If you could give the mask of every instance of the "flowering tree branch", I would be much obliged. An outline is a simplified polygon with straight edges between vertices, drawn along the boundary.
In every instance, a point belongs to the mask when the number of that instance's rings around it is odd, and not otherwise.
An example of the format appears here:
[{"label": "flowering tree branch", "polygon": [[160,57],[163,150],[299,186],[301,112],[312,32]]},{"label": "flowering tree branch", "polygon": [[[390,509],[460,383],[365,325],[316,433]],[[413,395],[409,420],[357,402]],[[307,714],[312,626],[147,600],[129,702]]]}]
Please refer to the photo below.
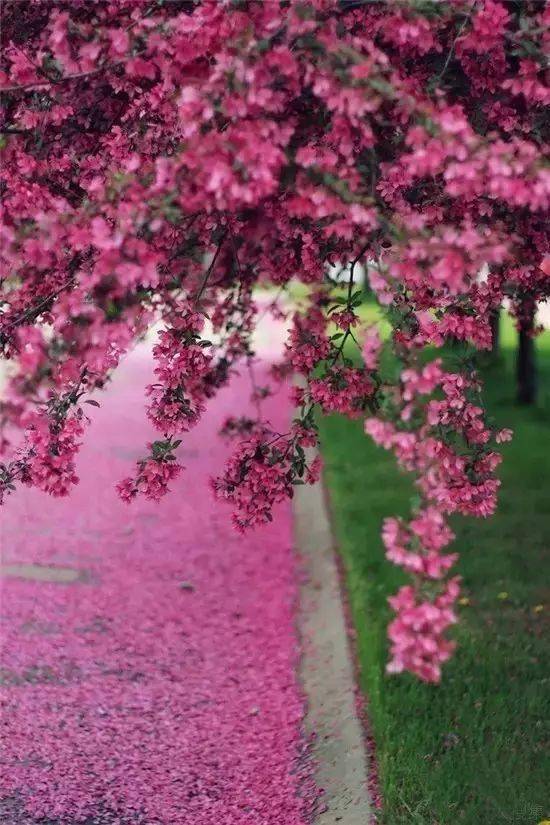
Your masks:
[{"label": "flowering tree branch", "polygon": [[[320,464],[308,465],[306,447],[317,444],[316,412],[334,412],[365,419],[365,431],[413,475],[418,495],[408,521],[389,517],[382,531],[388,559],[406,570],[411,582],[390,601],[397,614],[390,627],[390,672],[408,671],[435,682],[453,649],[448,633],[458,592],[449,516],[490,516],[497,504],[498,443],[511,437],[507,430],[494,431],[484,412],[473,352],[491,347],[491,319],[506,297],[521,329],[536,334],[524,313],[550,294],[547,217],[550,191],[544,111],[550,100],[546,66],[550,9],[539,2],[512,4],[497,0],[355,3],[314,0],[261,3],[153,3],[137,0],[63,7],[4,0],[0,78],[3,215],[1,246],[0,348],[13,367],[0,417],[6,426],[0,493],[12,493],[19,483],[32,484],[53,495],[67,495],[77,481],[73,460],[86,430],[82,395],[103,388],[122,357],[151,325],[162,323],[153,352],[156,376],[147,389],[147,414],[157,435],[118,492],[127,502],[142,494],[158,500],[181,471],[176,449],[239,364],[252,365],[254,331],[260,318],[254,289],[267,283],[283,291],[295,278],[309,286],[305,308],[293,312],[283,360],[272,369],[275,380],[298,372],[305,384],[293,391],[299,412],[286,433],[273,432],[257,404],[255,419],[235,413],[224,424],[223,435],[237,439],[234,455],[213,485],[216,495],[232,504],[235,526],[241,530],[271,520],[273,505],[291,496],[295,485],[319,478]],[[386,374],[379,359],[384,345],[376,324],[362,329],[356,267],[366,257],[370,289],[392,328],[388,343],[400,365],[399,374]],[[328,273],[334,263],[348,264],[349,280],[344,294]],[[467,357],[452,366],[443,345],[460,341]],[[349,357],[348,344],[362,336],[362,364]],[[273,300],[268,311],[280,318],[280,302]],[[213,335],[204,338],[207,312]],[[435,347],[443,356],[426,360]]]}]

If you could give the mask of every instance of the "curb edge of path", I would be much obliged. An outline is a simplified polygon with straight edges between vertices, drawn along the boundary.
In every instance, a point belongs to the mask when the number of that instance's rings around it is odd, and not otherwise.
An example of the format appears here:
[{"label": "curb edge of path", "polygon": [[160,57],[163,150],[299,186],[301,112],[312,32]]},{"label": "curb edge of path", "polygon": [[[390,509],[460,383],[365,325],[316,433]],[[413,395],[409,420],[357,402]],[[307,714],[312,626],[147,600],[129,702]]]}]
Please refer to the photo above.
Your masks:
[{"label": "curb edge of path", "polygon": [[294,534],[297,551],[305,579],[300,585],[299,627],[301,642],[300,679],[307,703],[304,725],[307,737],[312,737],[311,755],[314,766],[314,778],[317,785],[324,790],[322,801],[326,809],[314,818],[315,825],[368,825],[374,812],[368,790],[368,760],[362,724],[357,712],[355,672],[348,636],[333,538],[322,484],[296,486],[293,500]]}]

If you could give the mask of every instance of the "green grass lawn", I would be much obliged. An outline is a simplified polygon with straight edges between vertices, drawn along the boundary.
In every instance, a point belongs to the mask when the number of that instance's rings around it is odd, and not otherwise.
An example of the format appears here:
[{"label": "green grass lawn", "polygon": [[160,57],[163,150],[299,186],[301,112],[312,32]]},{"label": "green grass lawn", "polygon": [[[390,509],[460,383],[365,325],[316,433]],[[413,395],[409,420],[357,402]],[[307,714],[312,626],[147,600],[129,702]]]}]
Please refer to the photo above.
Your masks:
[{"label": "green grass lawn", "polygon": [[541,395],[537,408],[522,408],[514,405],[514,332],[507,318],[502,325],[502,356],[499,363],[485,369],[487,406],[499,425],[514,428],[515,439],[503,448],[502,485],[498,515],[488,520],[457,518],[453,523],[461,556],[458,568],[469,604],[460,608],[462,618],[455,634],[459,647],[439,686],[425,685],[408,676],[389,677],[383,672],[387,656],[386,627],[390,614],[386,599],[404,580],[400,571],[385,560],[379,531],[383,517],[394,514],[406,515],[413,490],[411,479],[397,470],[393,457],[364,436],[361,423],[330,416],[321,422],[322,445],[336,536],[345,570],[350,604],[357,631],[357,646],[362,685],[368,698],[368,712],[375,739],[384,809],[379,821],[389,824],[486,825],[493,824],[534,825],[550,815],[550,766],[547,755],[550,712],[550,670],[549,666],[550,588],[548,581],[550,546],[550,332],[538,339]]}]

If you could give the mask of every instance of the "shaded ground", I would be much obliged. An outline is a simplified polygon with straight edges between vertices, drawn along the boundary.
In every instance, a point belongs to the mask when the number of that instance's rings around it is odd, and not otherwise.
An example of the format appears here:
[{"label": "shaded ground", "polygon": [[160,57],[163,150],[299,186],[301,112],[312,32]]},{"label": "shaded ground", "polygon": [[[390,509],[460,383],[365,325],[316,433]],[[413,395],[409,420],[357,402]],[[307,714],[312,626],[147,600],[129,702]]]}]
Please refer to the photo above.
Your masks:
[{"label": "shaded ground", "polygon": [[[143,412],[143,386],[147,379],[147,362],[142,352],[131,357],[93,415],[95,419],[79,464],[80,484],[71,499],[53,500],[35,491],[17,491],[3,510],[2,542],[4,563],[10,567],[1,587],[4,628],[2,737],[4,742],[0,770],[0,820],[7,825],[36,822],[143,823],[210,825],[303,825],[313,790],[306,774],[301,727],[303,704],[295,674],[297,647],[294,625],[296,590],[289,507],[281,508],[273,525],[244,538],[231,530],[227,511],[214,504],[206,481],[222,466],[224,449],[215,434],[226,413],[244,408],[248,391],[240,378],[221,394],[207,421],[185,439],[180,449],[186,470],[160,505],[141,501],[129,507],[118,501],[113,487],[142,453],[141,445],[152,437]],[[290,414],[283,400],[271,413],[276,422]],[[42,575],[42,565],[72,571],[68,573]]]}]

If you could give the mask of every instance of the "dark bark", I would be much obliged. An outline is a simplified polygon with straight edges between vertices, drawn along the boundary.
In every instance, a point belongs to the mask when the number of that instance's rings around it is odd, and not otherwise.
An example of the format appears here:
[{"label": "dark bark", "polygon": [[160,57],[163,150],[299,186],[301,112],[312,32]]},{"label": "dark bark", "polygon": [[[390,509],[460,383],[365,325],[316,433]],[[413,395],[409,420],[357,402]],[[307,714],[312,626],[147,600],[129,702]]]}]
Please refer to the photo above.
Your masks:
[{"label": "dark bark", "polygon": [[491,355],[495,358],[499,357],[500,345],[500,308],[492,310],[490,317],[490,323],[492,339],[491,350],[490,349]]},{"label": "dark bark", "polygon": [[537,373],[536,364],[535,341],[533,334],[535,315],[535,306],[524,306],[520,318],[516,367],[517,387],[517,401],[522,404],[531,405],[536,402],[537,392]]}]

